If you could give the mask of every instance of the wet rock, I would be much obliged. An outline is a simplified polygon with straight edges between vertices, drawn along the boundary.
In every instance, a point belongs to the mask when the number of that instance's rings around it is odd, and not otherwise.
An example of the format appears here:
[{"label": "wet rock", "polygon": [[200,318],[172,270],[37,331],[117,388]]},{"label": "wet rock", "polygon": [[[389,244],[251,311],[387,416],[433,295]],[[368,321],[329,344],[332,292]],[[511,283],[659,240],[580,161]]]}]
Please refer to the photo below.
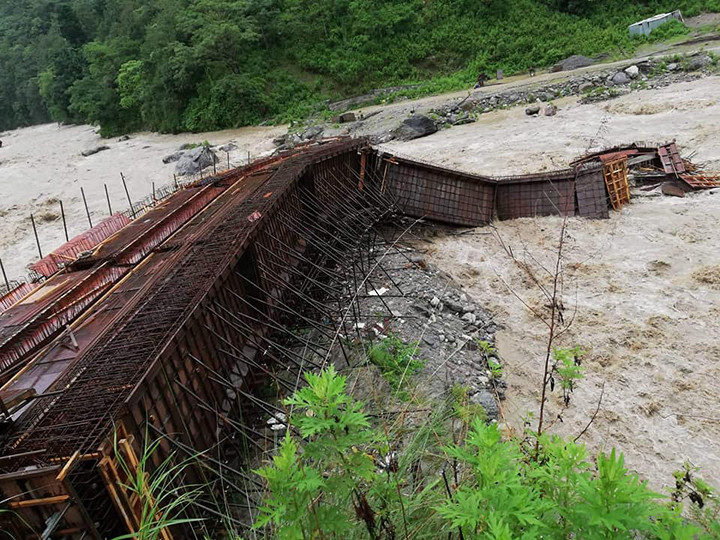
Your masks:
[{"label": "wet rock", "polygon": [[554,116],[556,115],[558,110],[556,106],[553,104],[549,104],[545,107],[544,111],[544,115],[547,116]]},{"label": "wet rock", "polygon": [[430,303],[433,307],[437,307],[440,303],[440,299],[436,296],[433,296],[433,297],[430,302]]},{"label": "wet rock", "polygon": [[447,308],[451,311],[458,313],[462,313],[463,311],[463,305],[458,302],[452,299],[446,299],[445,304]]},{"label": "wet rock", "polygon": [[471,402],[482,405],[486,412],[488,420],[497,420],[499,416],[499,409],[494,396],[490,391],[484,389],[470,397]]},{"label": "wet rock", "polygon": [[186,152],[182,151],[179,151],[172,154],[165,156],[162,160],[164,164],[168,164],[169,163],[178,161],[184,154]]},{"label": "wet rock", "polygon": [[533,105],[525,109],[525,114],[529,116],[534,116],[539,114],[541,109],[541,107],[538,103],[538,105]]},{"label": "wet rock", "polygon": [[208,167],[219,161],[217,154],[208,147],[204,146],[200,146],[185,152],[177,162],[176,171],[179,175],[187,175],[196,174]]},{"label": "wet rock", "polygon": [[661,188],[663,195],[669,196],[680,197],[685,197],[686,190],[681,186],[679,182],[664,182]]},{"label": "wet rock", "polygon": [[404,120],[400,127],[397,128],[394,133],[395,137],[402,140],[411,140],[429,135],[436,132],[437,128],[433,120],[423,115],[415,115]]},{"label": "wet rock", "polygon": [[616,73],[610,78],[608,82],[613,85],[622,85],[626,84],[630,82],[630,77],[625,72],[621,71]]},{"label": "wet rock", "polygon": [[118,138],[118,142],[124,142],[130,139],[130,136],[128,135],[124,135]]},{"label": "wet rock", "polygon": [[285,134],[274,138],[273,140],[273,144],[277,146],[282,146],[286,145],[287,141],[287,134]]},{"label": "wet rock", "polygon": [[238,148],[236,144],[232,143],[228,143],[226,144],[221,146],[217,149],[223,152],[230,152],[237,149]]},{"label": "wet rock", "polygon": [[462,316],[462,320],[470,324],[474,324],[476,321],[476,317],[474,313],[468,312],[470,313],[466,313]]},{"label": "wet rock", "polygon": [[434,348],[437,344],[437,338],[431,335],[426,335],[424,336],[423,337],[423,341],[428,345]]},{"label": "wet rock", "polygon": [[111,149],[110,148],[110,147],[106,145],[103,145],[88,149],[81,152],[82,156],[87,157],[103,151]]},{"label": "wet rock", "polygon": [[640,70],[639,70],[638,66],[634,65],[629,67],[624,70],[627,75],[632,79],[636,79],[639,75]]},{"label": "wet rock", "polygon": [[323,133],[324,129],[322,126],[311,126],[302,133],[301,138],[303,140],[313,140],[319,137]]},{"label": "wet rock", "polygon": [[678,64],[676,63],[669,63],[666,68],[667,68],[668,71],[674,71],[678,69]]}]

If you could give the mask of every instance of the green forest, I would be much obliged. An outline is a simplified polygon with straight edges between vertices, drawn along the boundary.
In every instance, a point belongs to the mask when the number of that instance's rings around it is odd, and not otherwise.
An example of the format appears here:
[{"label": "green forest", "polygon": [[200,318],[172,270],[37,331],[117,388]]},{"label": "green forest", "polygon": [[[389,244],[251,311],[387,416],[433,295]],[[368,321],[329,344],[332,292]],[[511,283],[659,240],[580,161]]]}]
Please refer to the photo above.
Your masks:
[{"label": "green forest", "polygon": [[629,38],[626,26],[637,20],[670,9],[682,9],[687,17],[706,11],[720,11],[720,0],[658,0],[635,2],[618,0],[59,0],[0,0],[0,130],[52,121],[97,124],[105,137],[141,129],[164,132],[203,131],[299,118],[321,107],[325,100],[341,98],[392,85],[423,83],[428,91],[458,88],[471,84],[479,72],[502,69],[509,74],[550,65],[572,54],[621,56],[630,54],[648,38]]}]

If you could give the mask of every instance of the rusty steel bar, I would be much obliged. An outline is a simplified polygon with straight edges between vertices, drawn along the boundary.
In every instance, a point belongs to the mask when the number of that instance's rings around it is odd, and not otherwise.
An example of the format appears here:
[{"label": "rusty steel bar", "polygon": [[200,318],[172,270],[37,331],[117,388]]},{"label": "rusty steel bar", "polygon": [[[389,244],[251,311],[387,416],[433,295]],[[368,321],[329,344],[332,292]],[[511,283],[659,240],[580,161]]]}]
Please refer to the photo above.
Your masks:
[{"label": "rusty steel bar", "polygon": [[10,284],[8,280],[7,275],[5,271],[3,263],[2,264],[2,260],[0,257],[0,270],[2,273],[3,278],[6,288],[7,293],[11,292]]},{"label": "rusty steel bar", "polygon": [[93,226],[88,206],[85,194],[83,187],[81,187],[81,192],[84,205],[86,211],[86,215],[91,229]]},{"label": "rusty steel bar", "polygon": [[38,250],[40,259],[44,258],[43,257],[37,230],[33,214],[30,214],[31,221],[34,234],[35,237]]},{"label": "rusty steel bar", "polygon": [[133,218],[136,218],[136,213],[134,209],[133,205],[127,186],[123,173],[121,172],[120,174],[125,193],[127,198],[130,210],[132,214]]},{"label": "rusty steel bar", "polygon": [[104,190],[106,195],[106,199],[108,206],[109,215],[112,216],[113,214],[111,203],[107,186],[107,184],[103,184],[104,186]]},{"label": "rusty steel bar", "polygon": [[61,199],[60,202],[60,206],[61,214],[63,225],[64,233],[66,242],[68,242],[69,238],[66,221],[66,217],[64,211],[63,203]]}]

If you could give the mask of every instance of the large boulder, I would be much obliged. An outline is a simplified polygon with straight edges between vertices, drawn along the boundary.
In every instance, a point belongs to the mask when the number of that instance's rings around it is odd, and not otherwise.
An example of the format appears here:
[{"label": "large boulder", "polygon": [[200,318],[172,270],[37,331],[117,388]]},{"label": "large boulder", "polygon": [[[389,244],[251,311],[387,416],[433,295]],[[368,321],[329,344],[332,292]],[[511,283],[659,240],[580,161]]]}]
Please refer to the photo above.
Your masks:
[{"label": "large boulder", "polygon": [[623,85],[629,83],[631,79],[625,71],[621,71],[616,73],[610,78],[608,82],[612,85]]},{"label": "large boulder", "polygon": [[189,175],[196,174],[208,167],[219,161],[214,151],[205,146],[200,146],[186,151],[178,161],[176,167],[176,172],[180,175]]},{"label": "large boulder", "polygon": [[543,112],[545,116],[554,116],[556,115],[558,110],[556,106],[554,104],[550,103],[545,107],[544,112]]},{"label": "large boulder", "polygon": [[662,184],[661,190],[664,195],[669,196],[680,197],[684,197],[689,190],[686,185],[681,183],[678,181],[669,181]]},{"label": "large boulder", "polygon": [[103,146],[99,146],[85,150],[81,152],[82,156],[87,157],[93,155],[102,151],[108,150],[111,148],[110,147],[106,145],[101,145]]},{"label": "large boulder", "polygon": [[179,160],[184,156],[185,152],[186,151],[179,151],[168,155],[163,158],[163,163],[166,164],[178,161]]},{"label": "large boulder", "polygon": [[637,65],[633,65],[625,69],[624,72],[632,79],[636,79],[639,75],[640,71]]},{"label": "large boulder", "polygon": [[312,126],[305,130],[301,135],[301,139],[306,141],[309,140],[313,140],[321,136],[325,128],[321,126],[315,125],[317,126]]},{"label": "large boulder", "polygon": [[567,71],[589,66],[595,62],[593,60],[585,56],[579,55],[574,55],[554,65],[551,69],[552,72]]},{"label": "large boulder", "polygon": [[423,115],[414,115],[404,121],[395,131],[394,134],[397,139],[406,140],[411,140],[429,135],[434,133],[438,130],[433,120]]},{"label": "large boulder", "polygon": [[231,142],[228,143],[219,147],[218,150],[224,152],[230,152],[237,149],[238,147],[237,145]]},{"label": "large boulder", "polygon": [[712,63],[712,59],[709,55],[704,53],[700,53],[692,56],[688,59],[686,67],[685,66],[686,71],[697,71],[702,69],[706,67]]}]

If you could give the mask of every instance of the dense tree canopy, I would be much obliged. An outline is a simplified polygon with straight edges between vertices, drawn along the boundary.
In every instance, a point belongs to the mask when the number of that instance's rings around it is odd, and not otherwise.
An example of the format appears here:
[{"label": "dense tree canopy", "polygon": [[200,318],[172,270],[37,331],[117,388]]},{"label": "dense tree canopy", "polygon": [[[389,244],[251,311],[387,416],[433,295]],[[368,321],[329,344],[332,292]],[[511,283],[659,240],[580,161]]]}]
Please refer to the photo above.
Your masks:
[{"label": "dense tree canopy", "polygon": [[268,119],[280,120],[306,113],[324,99],[337,98],[384,86],[453,75],[458,83],[471,82],[479,70],[504,69],[506,73],[547,65],[572,54],[628,53],[639,43],[628,38],[626,24],[669,8],[681,7],[691,14],[706,10],[720,11],[720,0],[650,0],[639,2],[609,0],[288,0],[0,0],[0,130],[48,121],[98,123],[106,136],[141,128],[161,131],[208,130],[252,124]]}]

